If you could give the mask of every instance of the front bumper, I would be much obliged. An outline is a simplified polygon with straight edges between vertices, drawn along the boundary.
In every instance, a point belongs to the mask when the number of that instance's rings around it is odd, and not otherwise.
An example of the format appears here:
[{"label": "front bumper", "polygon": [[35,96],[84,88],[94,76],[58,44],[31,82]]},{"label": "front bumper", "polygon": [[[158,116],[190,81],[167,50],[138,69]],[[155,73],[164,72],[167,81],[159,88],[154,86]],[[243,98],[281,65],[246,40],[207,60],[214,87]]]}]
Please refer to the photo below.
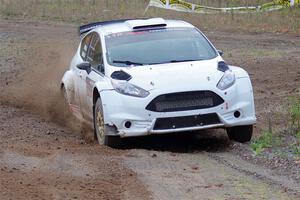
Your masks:
[{"label": "front bumper", "polygon": [[[152,100],[159,95],[172,92],[179,92],[177,91],[162,91],[154,90],[150,92],[151,94],[146,98],[137,98],[120,94],[113,90],[101,91],[101,98],[103,103],[105,124],[116,127],[120,136],[125,137],[140,136],[152,134],[158,134],[176,132],[191,131],[205,129],[246,125],[251,125],[257,122],[256,121],[252,87],[249,78],[242,78],[237,79],[236,84],[225,91],[222,91],[216,88],[209,88],[209,90],[214,92],[224,99],[224,103],[218,106],[212,108],[174,112],[154,112],[145,109]],[[158,118],[169,118],[189,116],[199,116],[207,114],[213,114],[213,113],[217,114],[219,121],[218,123],[203,125],[199,124],[191,127],[181,127],[179,128],[173,127],[169,129],[162,129],[160,130],[155,128],[155,124]],[[236,111],[240,113],[239,117],[233,116]],[[130,128],[126,127],[126,122],[130,122]]]}]

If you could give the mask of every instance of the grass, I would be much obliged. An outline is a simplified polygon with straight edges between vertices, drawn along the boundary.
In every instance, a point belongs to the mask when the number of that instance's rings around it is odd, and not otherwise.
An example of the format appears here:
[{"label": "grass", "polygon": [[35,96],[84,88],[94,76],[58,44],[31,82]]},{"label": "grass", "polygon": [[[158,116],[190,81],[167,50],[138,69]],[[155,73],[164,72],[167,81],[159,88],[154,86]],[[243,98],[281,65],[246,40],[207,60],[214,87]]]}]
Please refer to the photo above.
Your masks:
[{"label": "grass", "polygon": [[[300,159],[300,95],[296,95],[289,98],[289,103],[288,110],[289,116],[290,130],[283,131],[288,134],[271,133],[267,131],[264,131],[258,138],[253,140],[250,145],[250,146],[257,156],[258,155],[259,155],[267,148],[279,147],[281,145],[284,147],[288,147],[288,148],[293,155],[294,155],[295,159]],[[283,139],[287,136],[288,139],[291,135],[293,139],[289,139],[283,143]]]},{"label": "grass", "polygon": [[279,145],[281,142],[280,138],[276,135],[269,132],[265,131],[256,139],[251,142],[250,146],[255,153],[256,155],[260,155],[264,150],[264,149],[273,147],[274,146]]},{"label": "grass", "polygon": [[298,139],[300,142],[300,132],[299,130],[296,134],[297,141]]},{"label": "grass", "polygon": [[10,18],[13,17],[35,19],[44,19],[48,20],[61,21],[83,23],[100,20],[108,20],[114,18],[119,18],[136,17],[140,15],[146,7],[147,2],[142,0],[118,0],[116,1],[106,0],[50,0],[52,1],[46,0],[0,0],[0,9],[2,17],[6,17]]},{"label": "grass", "polygon": [[292,147],[292,153],[296,156],[294,157],[299,158],[300,154],[300,149],[299,145],[292,145],[291,149]]},{"label": "grass", "polygon": [[295,143],[291,145],[292,152],[295,156],[296,159],[300,160],[300,95],[298,95],[289,98],[290,102],[289,110],[291,121],[291,129],[292,133],[295,137],[296,138],[296,142]]},{"label": "grass", "polygon": [[269,3],[271,1],[269,0],[228,0],[224,1],[220,0],[187,0],[188,2],[195,3],[202,5],[204,5],[214,7],[224,7],[241,6],[257,6],[265,3]]},{"label": "grass", "polygon": [[218,30],[239,31],[243,31],[256,33],[265,32],[288,33],[294,33],[300,35],[300,9],[286,9],[281,11],[260,13],[256,13],[238,14],[240,13],[230,14],[219,13],[213,14],[201,14],[181,13],[177,13],[175,17],[174,11],[165,11],[160,13],[161,9],[152,8],[154,9],[148,9],[153,13],[157,12],[161,16],[165,17],[174,16],[174,18],[178,18],[183,19],[192,23],[196,25],[201,29]]},{"label": "grass", "polygon": [[298,133],[299,130],[300,132],[300,95],[296,95],[289,98],[289,111],[291,123],[291,127],[294,131],[294,132]]},{"label": "grass", "polygon": [[[187,20],[202,29],[217,30],[242,31],[261,32],[275,32],[300,34],[300,8],[290,9],[286,9],[281,11],[261,13],[236,14],[232,13],[226,14],[222,13],[210,14],[196,14],[179,12],[155,8],[150,8],[146,14],[147,15],[143,15],[149,0],[117,0],[113,1],[109,0],[47,0],[0,0],[0,17],[5,18],[32,19],[70,22],[72,23],[81,24],[89,22],[122,18],[149,17],[160,17]],[[187,0],[190,2],[199,3],[203,5],[220,7],[254,5],[258,5],[271,1],[269,0]]]}]

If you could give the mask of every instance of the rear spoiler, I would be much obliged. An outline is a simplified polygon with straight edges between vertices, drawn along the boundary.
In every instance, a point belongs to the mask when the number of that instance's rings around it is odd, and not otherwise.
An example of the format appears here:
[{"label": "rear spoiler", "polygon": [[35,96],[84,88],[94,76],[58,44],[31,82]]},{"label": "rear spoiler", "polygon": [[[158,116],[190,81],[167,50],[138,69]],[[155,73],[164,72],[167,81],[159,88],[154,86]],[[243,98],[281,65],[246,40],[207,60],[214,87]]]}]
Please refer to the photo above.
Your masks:
[{"label": "rear spoiler", "polygon": [[79,29],[79,34],[80,36],[85,33],[89,32],[89,31],[101,26],[106,25],[114,24],[118,23],[122,23],[129,20],[137,20],[135,19],[121,19],[117,20],[113,20],[109,21],[97,22],[92,23],[80,26]]}]

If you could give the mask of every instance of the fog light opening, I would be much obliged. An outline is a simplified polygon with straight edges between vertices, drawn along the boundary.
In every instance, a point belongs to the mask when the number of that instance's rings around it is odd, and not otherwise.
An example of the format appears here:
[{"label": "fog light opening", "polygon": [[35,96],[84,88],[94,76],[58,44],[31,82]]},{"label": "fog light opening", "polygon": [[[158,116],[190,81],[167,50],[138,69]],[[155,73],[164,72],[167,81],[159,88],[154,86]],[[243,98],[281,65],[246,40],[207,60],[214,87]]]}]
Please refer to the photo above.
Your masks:
[{"label": "fog light opening", "polygon": [[132,125],[132,123],[130,121],[126,121],[124,125],[128,130]]},{"label": "fog light opening", "polygon": [[239,118],[241,115],[240,111],[235,111],[234,113],[234,117],[237,118]]}]

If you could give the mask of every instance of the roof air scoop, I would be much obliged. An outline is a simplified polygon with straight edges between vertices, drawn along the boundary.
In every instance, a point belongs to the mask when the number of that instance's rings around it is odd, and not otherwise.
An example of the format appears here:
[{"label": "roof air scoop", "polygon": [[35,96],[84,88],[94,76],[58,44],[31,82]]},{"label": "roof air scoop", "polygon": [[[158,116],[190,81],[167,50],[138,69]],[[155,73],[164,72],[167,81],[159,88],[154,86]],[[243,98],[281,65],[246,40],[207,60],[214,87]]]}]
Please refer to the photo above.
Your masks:
[{"label": "roof air scoop", "polygon": [[139,29],[156,28],[160,28],[168,26],[164,19],[160,18],[151,18],[149,19],[133,20],[129,20],[125,22],[131,29],[135,30]]}]

